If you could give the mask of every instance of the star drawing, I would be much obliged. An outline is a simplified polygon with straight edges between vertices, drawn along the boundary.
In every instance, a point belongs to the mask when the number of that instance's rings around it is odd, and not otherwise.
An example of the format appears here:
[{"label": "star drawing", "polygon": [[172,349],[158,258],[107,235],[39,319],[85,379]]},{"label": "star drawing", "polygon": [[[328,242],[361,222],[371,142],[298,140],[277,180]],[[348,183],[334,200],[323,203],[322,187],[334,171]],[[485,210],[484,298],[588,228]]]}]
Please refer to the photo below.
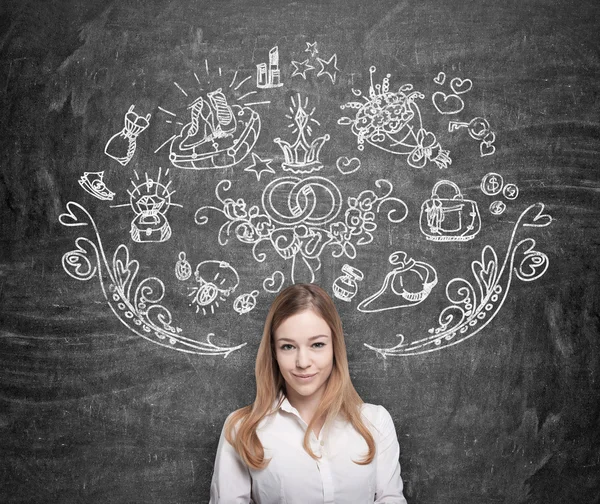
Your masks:
[{"label": "star drawing", "polygon": [[318,54],[317,46],[317,42],[313,42],[313,43],[306,42],[307,46],[307,47],[305,50],[305,52],[310,52],[312,58],[313,57],[314,58],[316,54]]},{"label": "star drawing", "polygon": [[264,159],[260,158],[256,153],[252,153],[253,164],[245,168],[243,171],[254,172],[257,177],[257,180],[260,181],[260,178],[263,173],[268,173],[275,174],[275,171],[271,168],[270,163],[274,160],[270,159]]},{"label": "star drawing", "polygon": [[299,75],[306,80],[306,72],[310,70],[314,70],[315,67],[309,64],[306,58],[303,62],[292,61],[291,63],[294,67],[294,71],[291,76],[292,77]]},{"label": "star drawing", "polygon": [[329,76],[333,84],[335,84],[337,73],[339,70],[337,67],[337,54],[335,54],[328,59],[330,60],[324,60],[320,58],[317,58],[318,63],[322,66],[318,73],[317,77],[325,74]]}]

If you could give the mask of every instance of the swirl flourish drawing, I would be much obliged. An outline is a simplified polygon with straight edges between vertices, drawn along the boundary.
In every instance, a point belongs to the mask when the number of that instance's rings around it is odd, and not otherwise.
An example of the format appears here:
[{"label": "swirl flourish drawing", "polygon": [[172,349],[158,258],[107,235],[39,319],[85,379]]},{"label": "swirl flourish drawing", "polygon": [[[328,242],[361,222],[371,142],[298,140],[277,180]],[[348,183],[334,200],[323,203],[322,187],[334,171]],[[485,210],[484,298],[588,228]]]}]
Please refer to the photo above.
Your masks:
[{"label": "swirl flourish drawing", "polygon": [[453,278],[446,286],[446,297],[451,304],[442,310],[438,318],[438,326],[429,330],[429,335],[410,342],[401,334],[396,335],[401,339],[399,344],[386,348],[380,348],[365,343],[366,347],[378,353],[383,357],[416,355],[440,350],[457,344],[474,336],[491,322],[500,311],[508,295],[514,275],[521,281],[529,282],[539,279],[546,271],[549,265],[548,255],[535,249],[536,243],[533,238],[525,238],[515,243],[515,237],[518,230],[523,227],[546,227],[552,222],[552,218],[544,212],[544,204],[536,203],[523,211],[513,229],[504,260],[500,266],[497,254],[493,247],[486,245],[481,254],[481,259],[472,262],[471,268],[478,290],[474,286],[472,282],[462,278]]},{"label": "swirl flourish drawing", "polygon": [[91,226],[94,233],[93,239],[81,236],[75,240],[76,248],[64,254],[62,258],[62,265],[67,274],[76,280],[85,281],[97,276],[104,296],[109,306],[119,320],[132,332],[154,343],[178,351],[200,355],[222,355],[226,357],[232,352],[243,347],[246,343],[231,347],[221,347],[212,342],[213,333],[209,333],[203,342],[184,336],[181,328],[175,325],[170,311],[161,304],[165,293],[165,287],[162,281],[155,277],[148,277],[136,283],[139,266],[138,260],[130,259],[128,248],[123,244],[119,245],[115,251],[111,262],[107,259],[95,221],[85,208],[78,203],[70,201],[66,205],[67,211],[59,216],[60,223],[68,227],[78,227]]}]

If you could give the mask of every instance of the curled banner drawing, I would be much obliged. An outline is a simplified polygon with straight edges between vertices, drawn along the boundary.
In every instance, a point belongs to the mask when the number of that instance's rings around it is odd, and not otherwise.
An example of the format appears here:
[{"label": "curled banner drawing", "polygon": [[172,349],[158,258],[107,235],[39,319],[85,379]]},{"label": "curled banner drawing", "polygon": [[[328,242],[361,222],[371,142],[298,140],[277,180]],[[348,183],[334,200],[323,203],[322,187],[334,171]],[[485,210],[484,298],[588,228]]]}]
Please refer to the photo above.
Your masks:
[{"label": "curled banner drawing", "polygon": [[111,262],[107,259],[97,227],[93,218],[83,206],[71,201],[67,203],[67,211],[59,216],[60,223],[68,227],[82,227],[91,226],[94,233],[93,239],[80,236],[75,241],[76,248],[64,254],[62,258],[62,264],[66,273],[73,278],[84,282],[96,276],[108,305],[120,321],[132,332],[156,344],[182,352],[200,355],[222,355],[226,357],[232,352],[243,347],[246,343],[231,347],[221,347],[210,341],[214,334],[209,333],[203,342],[182,335],[182,330],[173,323],[173,318],[169,310],[161,304],[165,291],[164,283],[156,277],[148,277],[136,283],[139,262],[130,258],[128,248],[122,244],[117,247]]},{"label": "curled banner drawing", "polygon": [[547,255],[535,249],[536,241],[531,238],[525,238],[515,243],[515,235],[522,227],[546,227],[552,222],[552,218],[544,212],[544,204],[538,203],[528,207],[520,216],[513,229],[504,260],[500,266],[496,252],[491,246],[486,245],[481,254],[481,259],[472,262],[471,268],[478,290],[467,280],[458,277],[450,280],[446,286],[446,297],[451,304],[442,310],[438,318],[438,326],[429,330],[429,335],[408,342],[403,334],[397,334],[401,341],[396,346],[381,348],[364,343],[366,347],[378,353],[385,358],[389,356],[405,356],[422,354],[448,348],[474,336],[491,322],[502,308],[511,286],[514,274],[519,280],[528,282],[541,278],[550,264]]}]

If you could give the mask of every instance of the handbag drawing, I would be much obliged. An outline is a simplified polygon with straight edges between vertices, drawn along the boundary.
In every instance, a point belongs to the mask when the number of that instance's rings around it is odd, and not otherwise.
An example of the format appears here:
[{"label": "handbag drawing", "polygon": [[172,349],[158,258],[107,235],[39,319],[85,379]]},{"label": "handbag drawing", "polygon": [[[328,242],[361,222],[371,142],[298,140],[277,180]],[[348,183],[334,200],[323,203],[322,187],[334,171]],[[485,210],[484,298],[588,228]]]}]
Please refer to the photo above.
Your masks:
[{"label": "handbag drawing", "polygon": [[[481,228],[481,220],[478,207],[475,201],[464,198],[458,186],[449,180],[443,180],[436,183],[433,188],[431,198],[422,203],[420,219],[420,229],[428,240],[440,242],[451,241],[467,241],[473,239],[479,232]],[[438,189],[444,185],[450,186],[455,192],[452,198],[443,198],[438,195]]]}]

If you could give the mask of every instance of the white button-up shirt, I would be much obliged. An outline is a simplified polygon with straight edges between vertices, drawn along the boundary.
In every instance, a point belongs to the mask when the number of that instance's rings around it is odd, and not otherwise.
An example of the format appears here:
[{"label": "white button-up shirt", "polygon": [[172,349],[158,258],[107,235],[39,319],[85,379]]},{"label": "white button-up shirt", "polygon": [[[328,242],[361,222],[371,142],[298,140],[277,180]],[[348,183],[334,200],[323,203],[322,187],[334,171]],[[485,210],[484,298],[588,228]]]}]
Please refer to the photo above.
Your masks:
[{"label": "white button-up shirt", "polygon": [[222,432],[218,446],[210,492],[210,504],[319,504],[362,504],[371,503],[406,504],[400,472],[398,439],[391,416],[384,407],[364,403],[362,407],[363,420],[374,436],[376,447],[376,457],[367,466],[355,464],[352,460],[360,460],[366,455],[368,448],[362,436],[346,421],[339,419],[322,429],[318,437],[312,431],[310,435],[310,447],[320,459],[314,461],[303,448],[303,440],[307,425],[286,397],[278,410],[264,418],[257,430],[257,434],[264,448],[266,458],[271,460],[264,470],[248,469]]}]

